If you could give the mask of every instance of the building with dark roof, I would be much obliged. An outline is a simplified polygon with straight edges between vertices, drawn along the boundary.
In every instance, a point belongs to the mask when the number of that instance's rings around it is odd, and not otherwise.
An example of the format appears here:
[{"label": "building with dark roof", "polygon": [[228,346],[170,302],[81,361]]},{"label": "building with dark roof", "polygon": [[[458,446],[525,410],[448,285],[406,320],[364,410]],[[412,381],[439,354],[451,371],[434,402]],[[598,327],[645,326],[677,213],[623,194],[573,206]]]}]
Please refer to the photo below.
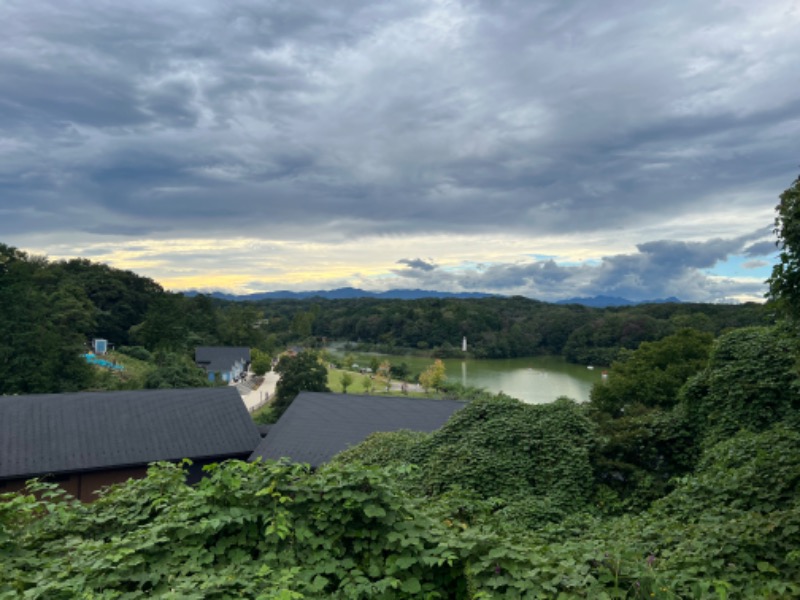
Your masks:
[{"label": "building with dark roof", "polygon": [[218,373],[222,380],[228,382],[237,378],[239,374],[246,370],[251,360],[250,348],[244,347],[208,346],[210,347],[197,347],[195,351],[195,363],[206,370],[210,381],[214,381]]},{"label": "building with dark roof", "polygon": [[22,490],[25,480],[35,477],[44,477],[57,482],[71,494],[82,500],[92,500],[95,491],[106,485],[145,475],[147,464],[156,461],[177,461],[187,457],[193,461],[190,477],[199,478],[202,466],[227,459],[246,459],[261,441],[261,435],[234,387],[95,392],[0,397],[0,492]]},{"label": "building with dark roof", "polygon": [[307,392],[301,392],[295,399],[251,455],[250,460],[288,458],[295,462],[307,463],[315,467],[324,463],[340,452],[363,441],[372,433],[405,430],[429,432],[439,429],[458,410],[465,406],[464,402],[449,400]]}]

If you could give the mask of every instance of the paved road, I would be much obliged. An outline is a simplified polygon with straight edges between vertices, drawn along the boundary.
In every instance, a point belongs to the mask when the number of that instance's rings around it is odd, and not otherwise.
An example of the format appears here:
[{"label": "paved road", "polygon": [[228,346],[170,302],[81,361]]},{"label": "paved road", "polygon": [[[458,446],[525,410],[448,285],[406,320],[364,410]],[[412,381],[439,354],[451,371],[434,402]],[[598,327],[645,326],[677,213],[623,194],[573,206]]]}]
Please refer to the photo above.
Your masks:
[{"label": "paved road", "polygon": [[274,395],[276,384],[280,376],[273,371],[266,373],[263,383],[256,389],[242,396],[244,402],[250,412],[262,405],[270,398]]}]

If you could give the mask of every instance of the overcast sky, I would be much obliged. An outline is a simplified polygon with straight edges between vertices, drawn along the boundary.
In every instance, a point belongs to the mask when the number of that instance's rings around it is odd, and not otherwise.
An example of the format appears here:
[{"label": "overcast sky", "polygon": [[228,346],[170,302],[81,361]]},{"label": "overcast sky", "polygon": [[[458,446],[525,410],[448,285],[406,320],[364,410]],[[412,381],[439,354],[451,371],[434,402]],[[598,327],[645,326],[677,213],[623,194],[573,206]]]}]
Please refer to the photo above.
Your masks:
[{"label": "overcast sky", "polygon": [[238,292],[326,289],[350,285],[367,289],[411,288],[520,294],[545,300],[602,294],[638,300],[673,296],[698,302],[761,299],[776,253],[771,227],[778,196],[800,173],[800,1],[788,0],[630,2],[613,0],[508,0],[146,1],[2,0],[0,8],[0,242],[55,259],[83,256],[152,277],[170,289],[221,289]]}]

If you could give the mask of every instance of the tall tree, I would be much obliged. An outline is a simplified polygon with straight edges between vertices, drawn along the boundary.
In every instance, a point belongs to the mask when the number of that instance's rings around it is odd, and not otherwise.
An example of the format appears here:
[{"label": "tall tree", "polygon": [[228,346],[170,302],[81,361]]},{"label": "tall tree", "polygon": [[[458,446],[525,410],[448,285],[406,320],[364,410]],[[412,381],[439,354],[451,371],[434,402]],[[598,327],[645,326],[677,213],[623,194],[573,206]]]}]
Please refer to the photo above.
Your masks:
[{"label": "tall tree", "polygon": [[59,281],[47,259],[40,257],[32,257],[14,248],[0,244],[0,347],[0,394],[44,393],[81,390],[91,385],[92,370],[80,356],[84,348],[85,334],[92,327],[94,315],[93,310],[82,289],[71,286],[58,287]]},{"label": "tall tree", "polygon": [[432,389],[438,391],[446,379],[446,371],[444,363],[440,359],[436,359],[432,365],[431,365],[420,375],[419,380],[420,384],[427,390]]},{"label": "tall tree", "polygon": [[251,369],[256,375],[261,376],[271,370],[271,355],[256,348],[251,349]]},{"label": "tall tree", "polygon": [[261,345],[264,337],[259,325],[263,316],[263,312],[249,304],[241,303],[236,303],[228,306],[223,310],[220,326],[220,340],[224,345],[257,347]]},{"label": "tall tree", "polygon": [[151,350],[159,350],[182,351],[187,349],[188,343],[187,309],[188,303],[186,298],[179,294],[164,294],[156,299],[151,305],[144,322],[131,328],[131,336],[133,340]]},{"label": "tall tree", "polygon": [[776,207],[777,215],[775,219],[774,233],[779,237],[777,244],[781,251],[779,258],[780,262],[774,266],[771,278],[768,280],[770,287],[768,295],[771,299],[776,301],[784,313],[794,319],[800,318],[800,175],[791,186],[780,195],[780,202]]},{"label": "tall tree", "polygon": [[317,353],[310,351],[305,351],[293,356],[285,355],[279,361],[274,370],[280,375],[276,388],[273,404],[273,413],[276,419],[285,411],[300,391],[330,391],[327,385],[327,370],[324,364],[320,361]]},{"label": "tall tree", "polygon": [[340,385],[341,383],[343,393],[346,394],[347,392],[347,388],[352,384],[354,380],[352,374],[347,371],[343,371],[340,376]]},{"label": "tall tree", "polygon": [[50,270],[58,286],[71,285],[81,288],[92,304],[96,314],[96,323],[90,336],[104,338],[117,345],[127,345],[130,341],[128,335],[131,327],[142,322],[153,300],[164,293],[163,289],[151,279],[84,259],[73,259],[66,261],[59,261],[52,264]]},{"label": "tall tree", "polygon": [[619,359],[612,364],[610,381],[595,384],[590,393],[593,407],[614,417],[619,417],[628,413],[634,406],[670,408],[677,402],[678,392],[687,379],[705,367],[713,340],[712,334],[689,329],[685,329],[655,342],[643,342],[636,351],[622,351]]}]

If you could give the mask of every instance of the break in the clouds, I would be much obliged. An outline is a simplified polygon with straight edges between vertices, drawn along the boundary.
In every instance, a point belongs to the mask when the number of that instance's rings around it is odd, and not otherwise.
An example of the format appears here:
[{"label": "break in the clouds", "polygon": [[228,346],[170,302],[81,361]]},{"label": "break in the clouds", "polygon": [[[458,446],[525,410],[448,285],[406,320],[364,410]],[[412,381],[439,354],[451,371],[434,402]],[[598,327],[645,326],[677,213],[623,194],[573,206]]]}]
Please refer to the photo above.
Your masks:
[{"label": "break in the clouds", "polygon": [[764,279],[775,251],[769,228],[778,194],[797,176],[800,99],[796,68],[800,61],[800,7],[795,0],[642,3],[578,0],[424,0],[257,3],[242,0],[115,3],[7,0],[0,5],[0,241],[54,256],[89,256],[147,274],[169,285],[254,291],[253,286],[317,289],[339,284],[379,289],[399,283],[520,293],[549,298],[611,292],[641,298],[672,296],[696,300],[761,297]]}]

